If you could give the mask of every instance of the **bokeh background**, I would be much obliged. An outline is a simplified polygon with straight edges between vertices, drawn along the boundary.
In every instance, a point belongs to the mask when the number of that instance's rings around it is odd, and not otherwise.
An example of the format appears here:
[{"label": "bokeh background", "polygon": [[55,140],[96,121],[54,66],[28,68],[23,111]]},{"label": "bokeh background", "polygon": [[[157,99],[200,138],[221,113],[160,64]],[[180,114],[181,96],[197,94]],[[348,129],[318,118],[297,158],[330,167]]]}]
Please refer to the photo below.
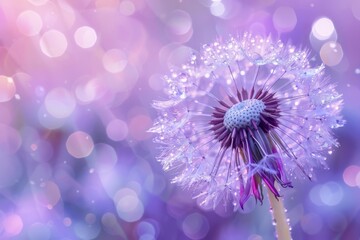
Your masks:
[{"label": "bokeh background", "polygon": [[343,95],[345,104],[343,114],[347,122],[346,127],[334,131],[342,146],[332,153],[328,161],[329,170],[318,169],[316,180],[294,181],[295,189],[282,191],[294,239],[360,239],[360,110],[360,0],[354,0],[182,0],[0,0],[0,239],[60,240],[81,239],[142,239],[246,239],[251,240],[274,239],[274,231],[267,201],[261,207],[250,200],[245,209],[236,212],[226,211],[221,205],[213,211],[201,208],[189,193],[171,184],[169,175],[163,172],[156,158],[158,147],[152,141],[152,135],[147,132],[157,115],[151,106],[152,100],[164,98],[161,75],[167,72],[170,66],[181,64],[204,44],[220,37],[249,31],[260,34],[268,34],[299,46],[311,49],[314,60],[326,63],[326,71]]}]

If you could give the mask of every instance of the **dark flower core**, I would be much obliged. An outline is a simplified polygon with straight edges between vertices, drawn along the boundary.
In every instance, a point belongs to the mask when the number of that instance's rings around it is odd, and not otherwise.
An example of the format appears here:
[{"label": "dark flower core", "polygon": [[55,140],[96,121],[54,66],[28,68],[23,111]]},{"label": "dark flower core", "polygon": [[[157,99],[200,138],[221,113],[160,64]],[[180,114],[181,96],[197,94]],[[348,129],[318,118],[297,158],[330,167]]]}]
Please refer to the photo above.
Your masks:
[{"label": "dark flower core", "polygon": [[[212,115],[213,119],[209,122],[212,126],[212,131],[214,132],[216,139],[222,142],[223,146],[227,148],[231,147],[231,136],[240,139],[234,142],[239,143],[243,141],[241,141],[241,132],[246,131],[254,132],[259,130],[259,128],[265,133],[269,132],[269,130],[278,126],[278,121],[277,119],[280,115],[280,110],[278,109],[279,101],[274,97],[275,93],[270,93],[267,91],[260,90],[253,96],[249,95],[246,90],[242,89],[242,91],[237,91],[237,98],[229,96],[230,104],[223,101],[219,101],[220,106],[214,108]],[[233,148],[237,147],[237,144],[234,144]]]},{"label": "dark flower core", "polygon": [[[263,201],[262,180],[277,198],[280,195],[275,186],[275,181],[279,183],[282,187],[292,187],[286,176],[281,158],[279,154],[279,149],[285,149],[280,139],[275,132],[270,130],[279,127],[280,108],[279,110],[280,101],[276,98],[274,93],[261,89],[255,92],[253,87],[250,93],[244,89],[236,91],[236,97],[228,95],[228,103],[222,100],[218,100],[219,106],[215,107],[212,114],[211,127],[216,139],[221,143],[221,150],[215,162],[212,174],[217,174],[217,167],[223,159],[222,155],[229,149],[231,149],[235,161],[232,163],[238,174],[240,182],[240,205],[242,208],[252,192],[256,200]],[[245,181],[242,177],[242,172],[245,169],[251,177]]]}]

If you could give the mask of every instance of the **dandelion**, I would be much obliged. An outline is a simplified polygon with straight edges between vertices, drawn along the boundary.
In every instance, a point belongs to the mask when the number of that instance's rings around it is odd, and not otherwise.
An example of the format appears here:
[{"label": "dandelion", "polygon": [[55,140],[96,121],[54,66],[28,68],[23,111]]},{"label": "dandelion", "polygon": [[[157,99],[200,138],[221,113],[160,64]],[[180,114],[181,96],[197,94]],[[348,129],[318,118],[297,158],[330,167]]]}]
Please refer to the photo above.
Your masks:
[{"label": "dandelion", "polygon": [[243,208],[248,199],[252,197],[262,204],[264,197],[263,191],[264,185],[276,200],[280,197],[278,186],[285,188],[293,187],[292,180],[300,176],[312,178],[314,167],[326,167],[326,157],[338,143],[332,134],[331,129],[341,127],[344,122],[340,114],[342,106],[342,96],[336,92],[335,87],[324,74],[324,65],[313,66],[309,60],[309,52],[271,39],[246,33],[241,36],[216,41],[208,45],[204,45],[200,54],[192,56],[188,63],[172,69],[169,75],[164,77],[167,97],[164,101],[155,101],[153,105],[158,110],[159,116],[150,131],[157,133],[155,141],[161,144],[161,153],[158,159],[166,170],[170,170],[175,174],[173,182],[192,190],[201,203],[215,208],[221,201],[231,203],[234,209]]}]

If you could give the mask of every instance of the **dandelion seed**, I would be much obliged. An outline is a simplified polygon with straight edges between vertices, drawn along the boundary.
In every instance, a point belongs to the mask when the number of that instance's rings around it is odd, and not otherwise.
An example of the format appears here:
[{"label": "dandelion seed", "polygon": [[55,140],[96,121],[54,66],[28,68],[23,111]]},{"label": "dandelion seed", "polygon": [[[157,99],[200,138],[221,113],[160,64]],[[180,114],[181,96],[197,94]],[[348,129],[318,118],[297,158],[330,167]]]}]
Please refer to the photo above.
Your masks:
[{"label": "dandelion seed", "polygon": [[280,197],[276,183],[284,188],[292,187],[291,179],[299,173],[311,179],[313,167],[326,165],[325,161],[328,153],[332,153],[332,147],[339,145],[331,133],[332,128],[341,127],[344,123],[340,113],[342,106],[342,96],[336,92],[335,87],[324,75],[324,66],[310,67],[308,51],[267,38],[246,33],[239,37],[232,37],[227,40],[220,40],[204,46],[202,53],[178,69],[172,69],[169,75],[165,76],[167,99],[163,101],[156,101],[154,107],[159,111],[159,117],[150,131],[157,133],[156,141],[162,145],[162,151],[158,159],[166,170],[172,171],[176,175],[172,182],[193,190],[196,198],[201,199],[201,203],[215,207],[222,201],[230,202],[234,208],[243,207],[246,201],[252,196],[256,201],[263,202],[263,185],[267,186],[276,198]]}]

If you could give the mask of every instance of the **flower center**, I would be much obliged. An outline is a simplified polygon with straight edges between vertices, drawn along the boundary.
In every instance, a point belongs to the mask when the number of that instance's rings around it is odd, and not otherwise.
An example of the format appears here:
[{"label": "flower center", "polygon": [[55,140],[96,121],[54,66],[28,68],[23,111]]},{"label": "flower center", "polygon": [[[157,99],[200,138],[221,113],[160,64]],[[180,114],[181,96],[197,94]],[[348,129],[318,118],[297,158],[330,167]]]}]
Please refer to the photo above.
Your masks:
[{"label": "flower center", "polygon": [[224,116],[224,120],[223,122],[226,128],[231,131],[235,128],[239,129],[253,126],[253,121],[258,126],[260,122],[260,115],[266,107],[262,100],[254,99],[249,99],[238,103],[229,108],[226,112]]}]

